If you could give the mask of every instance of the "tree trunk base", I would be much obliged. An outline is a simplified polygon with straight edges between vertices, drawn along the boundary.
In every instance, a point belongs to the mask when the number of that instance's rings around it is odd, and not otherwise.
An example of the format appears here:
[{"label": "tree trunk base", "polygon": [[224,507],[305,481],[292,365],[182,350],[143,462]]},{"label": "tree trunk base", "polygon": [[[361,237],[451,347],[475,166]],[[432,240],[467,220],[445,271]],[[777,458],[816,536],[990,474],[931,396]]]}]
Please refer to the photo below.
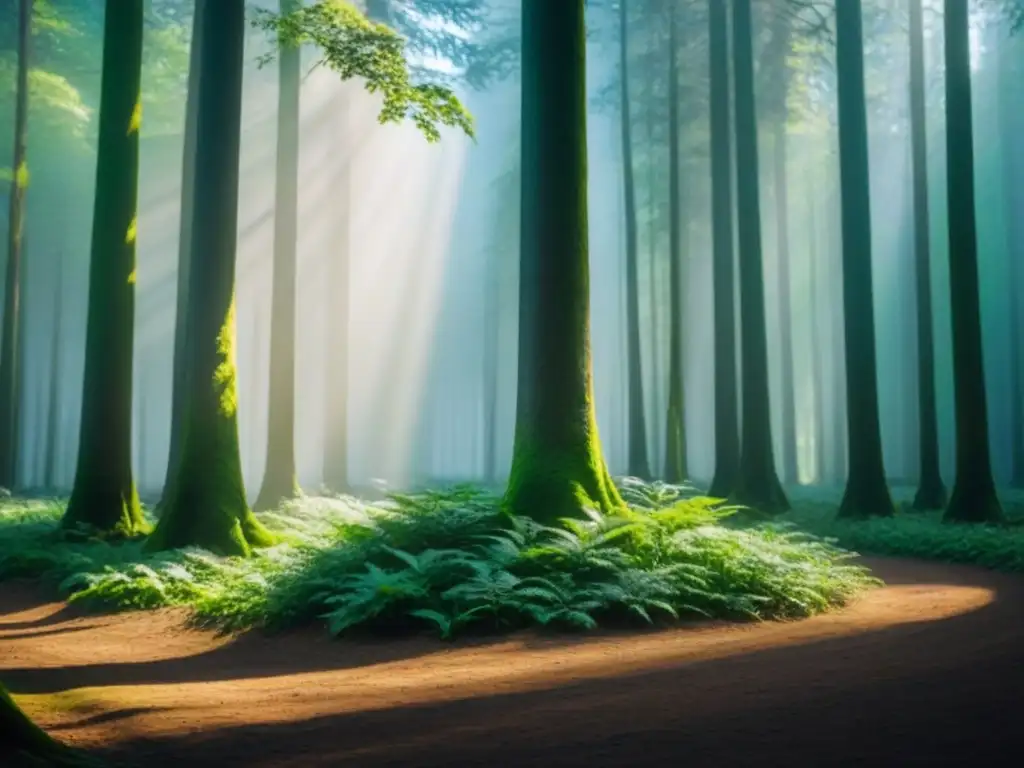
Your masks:
[{"label": "tree trunk base", "polygon": [[945,487],[940,478],[922,479],[912,504],[912,509],[922,511],[942,510],[946,507],[948,500],[948,495]]},{"label": "tree trunk base", "polygon": [[943,517],[943,521],[951,523],[998,524],[1005,522],[1005,518],[993,484],[990,480],[984,482],[958,481],[955,484],[950,500]]},{"label": "tree trunk base", "polygon": [[58,768],[95,765],[93,762],[54,740],[28,718],[15,703],[4,687],[0,685],[0,765],[16,768]]},{"label": "tree trunk base", "polygon": [[73,490],[67,507],[61,521],[61,528],[66,531],[84,530],[108,539],[122,539],[133,538],[150,533],[150,527],[144,518],[136,489],[133,485],[127,498],[117,492],[113,493],[98,492],[89,490]]},{"label": "tree trunk base", "polygon": [[276,480],[269,482],[264,482],[253,506],[253,510],[257,512],[271,511],[279,508],[282,504],[302,496],[302,492],[294,475],[284,481]]},{"label": "tree trunk base", "polygon": [[895,508],[887,486],[884,480],[865,483],[848,482],[836,517],[843,519],[868,519],[876,517],[891,517],[895,515]]},{"label": "tree trunk base", "polygon": [[277,538],[259,522],[245,503],[244,499],[220,499],[216,497],[205,497],[195,493],[183,493],[166,502],[161,519],[146,544],[146,550],[152,552],[189,547],[199,547],[224,556],[249,556],[253,548],[271,546],[277,542]]},{"label": "tree trunk base", "polygon": [[708,496],[714,498],[726,499],[730,497],[737,485],[737,477],[738,473],[735,468],[716,468],[715,474],[708,490]]},{"label": "tree trunk base", "polygon": [[777,476],[773,473],[758,477],[744,477],[742,472],[738,477],[733,490],[729,498],[732,503],[753,509],[764,514],[773,515],[781,514],[790,510],[791,506],[780,481]]}]

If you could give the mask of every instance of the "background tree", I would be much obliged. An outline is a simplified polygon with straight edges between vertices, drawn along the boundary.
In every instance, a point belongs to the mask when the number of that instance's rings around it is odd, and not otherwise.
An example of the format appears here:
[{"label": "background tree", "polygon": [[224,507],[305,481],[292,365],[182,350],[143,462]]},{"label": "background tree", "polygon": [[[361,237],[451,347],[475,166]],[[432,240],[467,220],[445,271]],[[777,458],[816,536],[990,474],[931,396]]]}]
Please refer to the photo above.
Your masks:
[{"label": "background tree", "polygon": [[82,525],[111,533],[130,535],[146,530],[132,473],[132,361],[134,341],[138,181],[144,0],[108,0],[104,19],[103,85],[101,103],[90,269],[85,366],[78,459],[73,490],[62,523],[67,529]]},{"label": "background tree", "polygon": [[776,474],[771,435],[771,431],[761,227],[756,113],[755,102],[751,0],[733,0],[733,46],[735,89],[735,115],[741,315],[740,325],[742,381],[742,428],[740,461],[732,495],[736,502],[769,513],[777,513],[789,508],[788,500]]},{"label": "background tree", "polygon": [[849,474],[839,513],[841,517],[889,516],[895,513],[886,482],[882,453],[877,387],[877,367],[872,276],[870,189],[861,0],[849,0],[836,6],[836,58],[841,186],[842,270],[846,365],[847,416],[849,440]]},{"label": "background tree", "polygon": [[956,478],[944,519],[956,522],[998,522],[1004,518],[992,475],[982,341],[977,239],[969,18],[968,0],[944,0],[944,15],[946,81],[945,92],[947,190],[956,437]]},{"label": "background tree", "polygon": [[29,181],[27,158],[27,135],[29,92],[29,64],[33,0],[19,0],[17,20],[17,68],[13,163],[11,169],[9,201],[7,262],[5,273],[3,315],[0,331],[0,487],[13,488],[16,479],[17,447],[19,355],[18,342],[19,336],[21,264],[23,241],[23,227],[25,196]]}]

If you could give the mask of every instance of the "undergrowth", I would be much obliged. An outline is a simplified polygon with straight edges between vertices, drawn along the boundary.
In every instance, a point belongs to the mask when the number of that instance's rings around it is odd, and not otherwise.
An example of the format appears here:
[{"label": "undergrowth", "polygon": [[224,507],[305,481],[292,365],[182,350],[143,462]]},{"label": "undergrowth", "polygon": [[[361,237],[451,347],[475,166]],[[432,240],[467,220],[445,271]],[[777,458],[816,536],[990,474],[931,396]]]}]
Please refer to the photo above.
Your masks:
[{"label": "undergrowth", "polygon": [[117,544],[59,533],[60,502],[5,501],[0,508],[0,579],[41,576],[72,602],[100,610],[126,610],[185,605],[197,623],[231,631],[257,626],[278,629],[324,619],[334,635],[358,629],[405,630],[432,626],[446,639],[469,627],[490,630],[536,625],[586,629],[602,624],[657,623],[687,617],[766,619],[803,617],[840,605],[861,590],[878,583],[861,567],[847,562],[852,555],[823,540],[784,526],[729,526],[726,519],[736,511],[697,495],[695,489],[626,479],[620,485],[630,508],[615,518],[596,514],[552,528],[502,514],[497,497],[471,486],[390,496],[383,502],[369,504],[350,497],[300,499],[259,517],[268,528],[288,534],[286,542],[244,558],[220,558],[200,549],[144,554],[139,543]]}]

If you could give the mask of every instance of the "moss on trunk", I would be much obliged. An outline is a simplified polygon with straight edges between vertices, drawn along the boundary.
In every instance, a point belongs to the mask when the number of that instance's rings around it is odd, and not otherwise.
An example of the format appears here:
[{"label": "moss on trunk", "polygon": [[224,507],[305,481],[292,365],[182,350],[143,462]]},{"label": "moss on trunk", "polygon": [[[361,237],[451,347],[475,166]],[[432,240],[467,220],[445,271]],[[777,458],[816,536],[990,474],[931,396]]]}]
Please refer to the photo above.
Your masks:
[{"label": "moss on trunk", "polygon": [[837,6],[837,62],[841,203],[842,269],[849,464],[847,483],[839,511],[839,516],[861,518],[894,515],[894,509],[885,478],[879,414],[873,292],[869,164],[861,5],[860,0],[848,0]]},{"label": "moss on trunk", "polygon": [[[296,475],[294,443],[295,417],[296,258],[297,252],[298,222],[299,130],[301,74],[301,48],[285,44],[280,53],[274,248],[271,317],[267,456],[261,488],[254,506],[259,510],[274,509],[283,501],[298,496],[300,491]],[[298,7],[296,0],[280,0],[281,15],[287,15]]]},{"label": "moss on trunk", "polygon": [[6,768],[58,768],[95,765],[93,761],[54,740],[27,717],[15,703],[6,689],[0,684],[0,764]]},{"label": "moss on trunk", "polygon": [[584,4],[582,0],[553,3],[546,0],[523,0],[522,183],[519,363],[517,413],[512,465],[505,503],[508,511],[546,521],[580,515],[586,506],[612,512],[625,506],[610,477],[602,455],[594,407],[589,320],[589,277],[587,227],[587,174]]},{"label": "moss on trunk", "polygon": [[162,517],[147,545],[150,551],[196,545],[229,555],[247,555],[252,547],[268,545],[275,539],[256,520],[247,504],[239,454],[235,352],[234,280],[236,246],[243,52],[245,23],[244,0],[219,0],[204,6],[201,65],[204,75],[197,120],[197,154],[190,271],[189,372],[182,430],[182,447],[176,478],[165,497]]},{"label": "moss on trunk", "polygon": [[734,489],[738,473],[740,448],[739,435],[735,315],[735,258],[733,220],[730,98],[728,8],[725,2],[711,2],[708,9],[709,29],[710,115],[713,255],[715,428],[715,470],[709,492],[713,497],[726,498]]},{"label": "moss on trunk", "polygon": [[104,27],[104,46],[95,196],[90,263],[85,362],[80,437],[74,487],[61,525],[66,528],[86,527],[110,534],[130,536],[146,530],[132,473],[132,392],[136,267],[136,241],[144,0],[107,0]]},{"label": "moss on trunk", "polygon": [[755,104],[751,0],[735,0],[733,21],[736,115],[737,188],[739,227],[741,319],[742,393],[742,432],[739,471],[731,496],[735,502],[768,513],[783,512],[790,506],[776,474],[771,433],[760,210],[756,112]]},{"label": "moss on trunk", "polygon": [[945,36],[947,188],[956,439],[956,478],[944,519],[954,522],[1000,522],[1004,517],[996,494],[991,465],[981,323],[973,146],[973,129],[968,0],[946,0],[944,19]]}]

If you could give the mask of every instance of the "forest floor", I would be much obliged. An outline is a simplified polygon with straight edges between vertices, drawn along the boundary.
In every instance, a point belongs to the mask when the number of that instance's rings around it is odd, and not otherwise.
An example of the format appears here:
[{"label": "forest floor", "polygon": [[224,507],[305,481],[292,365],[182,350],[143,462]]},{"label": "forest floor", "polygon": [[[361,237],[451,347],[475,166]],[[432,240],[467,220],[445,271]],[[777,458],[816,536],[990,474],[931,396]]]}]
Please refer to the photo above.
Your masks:
[{"label": "forest floor", "polygon": [[1024,578],[970,567],[907,560],[867,558],[887,586],[866,593],[843,610],[801,621],[746,624],[705,623],[646,633],[598,632],[570,637],[523,633],[496,640],[330,640],[320,627],[270,637],[259,633],[230,637],[185,627],[185,613],[176,610],[95,616],[47,599],[37,588],[15,583],[0,584],[0,675],[29,714],[63,741],[142,766],[277,768],[281,766],[675,766],[800,766],[1019,765],[1021,685],[1024,681]]}]

